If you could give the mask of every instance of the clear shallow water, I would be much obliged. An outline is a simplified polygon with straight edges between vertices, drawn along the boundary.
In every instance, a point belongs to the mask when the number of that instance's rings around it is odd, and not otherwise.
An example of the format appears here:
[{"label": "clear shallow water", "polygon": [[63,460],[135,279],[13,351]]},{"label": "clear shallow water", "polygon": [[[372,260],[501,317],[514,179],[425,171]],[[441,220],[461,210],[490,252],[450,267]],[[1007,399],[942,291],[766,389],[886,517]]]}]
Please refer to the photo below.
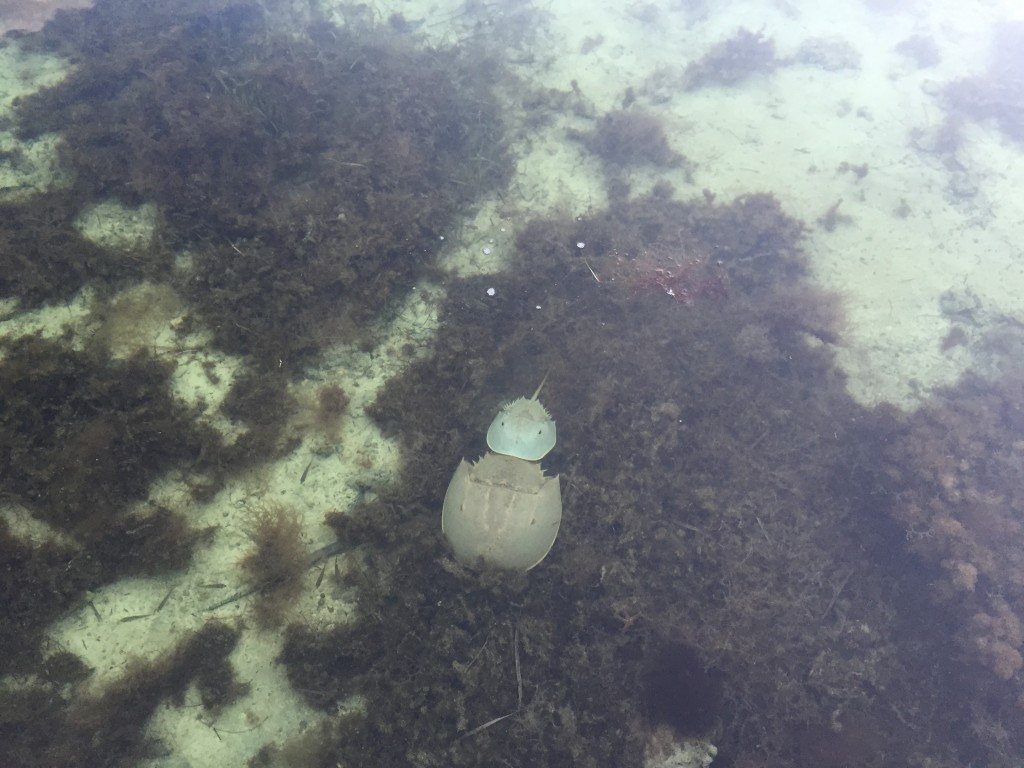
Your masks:
[{"label": "clear shallow water", "polygon": [[[1014,764],[1018,757],[1020,464],[1015,184],[1020,172],[1014,49],[1018,28],[987,6],[960,18],[909,6],[849,8],[843,20],[796,6],[639,6],[581,11],[516,3],[373,13],[361,7],[317,15],[252,7],[147,9],[109,4],[8,42],[8,94],[36,76],[49,87],[6,111],[0,251],[6,307],[0,380],[5,584],[4,750],[9,765],[485,765],[749,765]],[[484,452],[483,434],[501,402],[530,393],[548,371],[544,402],[558,421],[558,444],[543,466],[561,477],[564,520],[551,554],[529,574],[480,573],[454,563],[439,529],[441,500],[458,461]]]}]

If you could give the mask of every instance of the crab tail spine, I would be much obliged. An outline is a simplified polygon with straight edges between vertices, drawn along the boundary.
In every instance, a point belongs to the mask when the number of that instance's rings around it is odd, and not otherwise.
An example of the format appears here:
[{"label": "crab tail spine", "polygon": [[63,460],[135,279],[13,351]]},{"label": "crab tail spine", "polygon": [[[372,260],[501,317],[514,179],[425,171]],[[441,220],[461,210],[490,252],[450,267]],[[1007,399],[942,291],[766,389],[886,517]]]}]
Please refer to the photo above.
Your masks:
[{"label": "crab tail spine", "polygon": [[550,369],[547,370],[540,384],[535,391],[530,400],[536,400],[538,397],[547,379],[550,372]]}]

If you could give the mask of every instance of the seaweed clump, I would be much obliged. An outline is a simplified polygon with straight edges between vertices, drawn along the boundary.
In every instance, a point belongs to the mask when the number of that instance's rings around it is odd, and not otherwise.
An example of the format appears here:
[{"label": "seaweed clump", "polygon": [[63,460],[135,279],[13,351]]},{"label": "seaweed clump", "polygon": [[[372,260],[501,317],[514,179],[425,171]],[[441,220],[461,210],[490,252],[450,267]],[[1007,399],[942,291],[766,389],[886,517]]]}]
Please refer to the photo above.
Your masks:
[{"label": "seaweed clump", "polygon": [[20,102],[17,118],[22,137],[63,130],[62,161],[75,178],[74,193],[83,199],[114,196],[129,205],[155,201],[160,210],[159,242],[190,253],[190,267],[180,274],[178,288],[224,350],[250,355],[266,369],[316,350],[326,339],[351,338],[429,267],[440,245],[439,235],[465,203],[506,183],[511,167],[498,108],[489,88],[493,70],[465,60],[455,49],[420,50],[388,27],[331,29],[325,24],[311,28],[305,37],[274,33],[258,5],[244,2],[212,10],[193,4],[146,7],[145,14],[127,0],[100,0],[92,12],[59,18],[25,44],[55,49],[81,63],[66,81]]},{"label": "seaweed clump", "polygon": [[102,248],[88,241],[72,224],[83,203],[77,195],[54,191],[34,197],[25,203],[0,202],[0,295],[18,299],[24,309],[69,299],[87,282],[116,286],[144,273],[136,253],[116,253]]},{"label": "seaweed clump", "polygon": [[174,466],[193,467],[203,452],[215,455],[221,440],[211,428],[194,425],[190,412],[171,398],[168,384],[173,367],[142,352],[124,361],[113,361],[101,351],[73,352],[58,343],[27,336],[8,345],[0,370],[0,457],[6,469],[0,483],[7,494],[49,524],[69,534],[91,540],[131,502],[144,498],[154,477]]},{"label": "seaweed clump", "polygon": [[700,59],[688,65],[682,78],[685,90],[693,90],[713,86],[735,87],[755,75],[771,73],[778,65],[774,42],[760,33],[741,28],[730,37],[717,44]]},{"label": "seaweed clump", "polygon": [[301,578],[310,566],[310,554],[302,538],[301,520],[294,510],[275,505],[257,507],[250,515],[249,534],[253,547],[241,562],[246,579],[257,595],[253,610],[257,624],[264,628],[279,626],[289,606],[302,591]]},{"label": "seaweed clump", "polygon": [[288,418],[296,409],[295,399],[288,392],[288,376],[281,370],[261,372],[249,369],[235,379],[221,406],[222,413],[231,420],[247,428],[224,453],[241,464],[246,464],[268,460],[272,457],[285,455],[296,447],[299,437],[286,433],[284,428]]},{"label": "seaweed clump", "polygon": [[583,143],[589,151],[601,158],[608,168],[647,164],[662,167],[675,167],[682,164],[686,158],[670,148],[661,120],[649,112],[637,110],[619,110],[604,115],[592,132],[586,133],[574,130],[569,131],[570,137]]}]

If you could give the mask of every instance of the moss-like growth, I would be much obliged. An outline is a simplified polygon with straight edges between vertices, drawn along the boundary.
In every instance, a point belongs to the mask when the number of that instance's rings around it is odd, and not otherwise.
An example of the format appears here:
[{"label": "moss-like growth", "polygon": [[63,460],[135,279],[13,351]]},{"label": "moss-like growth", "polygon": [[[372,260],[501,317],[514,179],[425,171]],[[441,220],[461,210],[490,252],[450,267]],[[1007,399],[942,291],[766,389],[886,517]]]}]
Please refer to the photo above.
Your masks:
[{"label": "moss-like growth", "polygon": [[192,467],[203,452],[216,456],[220,440],[213,431],[194,425],[187,410],[171,398],[168,383],[172,366],[142,352],[125,361],[112,361],[103,351],[71,352],[56,342],[27,337],[10,344],[0,365],[0,458],[5,468],[0,484],[6,492],[53,526],[90,541],[131,502],[144,497],[153,478],[174,466]]},{"label": "moss-like growth", "polygon": [[902,527],[911,552],[927,570],[931,596],[951,613],[945,633],[958,644],[956,654],[972,672],[968,689],[975,703],[968,718],[979,733],[989,734],[990,764],[1019,760],[1019,748],[993,737],[998,728],[1014,731],[1024,727],[1024,717],[1016,706],[1006,706],[1007,699],[1017,701],[1024,695],[1020,672],[1024,667],[1024,509],[1020,495],[1023,479],[1020,436],[1024,430],[1024,382],[1017,375],[994,383],[971,376],[956,387],[941,392],[935,400],[912,417],[907,429],[885,450],[888,461],[884,483],[893,496],[890,512]]},{"label": "moss-like growth", "polygon": [[[802,279],[801,228],[768,196],[751,196],[718,206],[707,198],[680,204],[661,186],[652,195],[576,220],[537,220],[524,228],[517,243],[518,264],[504,278],[508,294],[481,308],[453,298],[446,303],[435,356],[388,386],[373,409],[383,428],[402,441],[406,481],[357,513],[331,518],[343,545],[360,545],[359,624],[334,631],[293,633],[282,657],[293,683],[316,706],[330,710],[354,692],[367,698],[367,717],[336,738],[337,758],[400,765],[408,742],[454,766],[474,766],[499,753],[514,765],[554,764],[639,767],[651,726],[665,721],[684,731],[709,732],[737,758],[765,750],[782,766],[798,751],[797,738],[779,724],[787,718],[826,722],[837,703],[870,710],[863,680],[881,685],[902,669],[900,660],[868,636],[850,636],[841,627],[855,616],[888,627],[874,596],[885,578],[865,574],[843,589],[842,622],[835,618],[834,590],[862,550],[835,545],[851,503],[832,500],[826,479],[845,458],[843,441],[831,436],[836,425],[864,415],[845,395],[826,346],[805,343],[808,328],[822,339],[836,333],[814,289]],[[437,521],[445,488],[461,456],[475,454],[496,402],[534,387],[538,372],[549,369],[544,402],[558,418],[561,441],[546,463],[569,478],[561,533],[548,560],[526,576],[474,575],[452,567]],[[682,302],[655,291],[637,294],[622,277],[656,267],[637,257],[654,250],[660,255],[712,254],[729,291]],[[843,649],[822,678],[807,682],[806,659],[838,643]],[[740,352],[733,341],[752,326],[774,355],[750,354],[750,330]],[[483,290],[493,278],[467,278],[450,293],[454,298]],[[682,681],[699,679],[706,685],[699,704],[680,694]],[[675,679],[679,685],[657,689],[653,679]],[[525,300],[543,296],[543,316]],[[826,618],[808,624],[806,610]],[[495,717],[513,716],[475,732]]]},{"label": "moss-like growth", "polygon": [[44,628],[64,610],[74,604],[84,591],[97,581],[84,579],[77,571],[64,573],[68,564],[76,561],[78,550],[70,543],[47,542],[34,544],[14,535],[7,523],[0,520],[0,644],[5,650],[0,659],[0,673],[27,674],[42,661],[42,651],[38,646]]},{"label": "moss-like growth", "polygon": [[385,646],[388,640],[371,621],[361,623],[356,628],[340,628],[329,635],[332,642],[325,642],[325,637],[306,626],[295,624],[288,627],[279,661],[286,666],[291,684],[301,691],[311,704],[319,708],[327,709],[372,684],[372,678],[366,678],[374,663],[386,653]]},{"label": "moss-like growth", "polygon": [[155,201],[160,212],[159,240],[191,250],[193,267],[178,286],[225,350],[252,354],[267,370],[317,349],[324,338],[352,337],[429,267],[440,246],[439,236],[463,205],[505,183],[512,169],[496,104],[489,90],[494,71],[451,50],[419,50],[389,27],[311,28],[309,38],[273,33],[258,4],[243,2],[212,10],[192,5],[147,6],[144,13],[127,0],[100,0],[92,13],[56,21],[28,45],[52,46],[81,63],[62,84],[23,101],[18,112],[22,135],[64,130],[63,161],[74,174],[79,196],[120,195],[128,205]]},{"label": "moss-like growth", "polygon": [[281,370],[260,371],[251,369],[239,375],[222,403],[221,410],[226,417],[245,426],[246,430],[225,453],[233,460],[245,464],[266,460],[283,455],[296,447],[298,440],[293,436],[286,435],[284,429],[289,417],[296,407],[295,401],[288,391],[288,376]]},{"label": "moss-like growth", "polygon": [[[41,33],[21,38],[23,48],[56,51],[77,64],[64,82],[18,103],[17,129],[24,138],[61,130],[61,162],[70,186],[0,209],[0,293],[33,305],[66,300],[87,284],[101,297],[120,294],[84,351],[70,351],[68,340],[25,339],[7,345],[0,366],[0,487],[10,506],[19,505],[60,532],[52,541],[28,542],[0,525],[1,671],[27,674],[44,663],[39,643],[43,629],[91,590],[124,574],[151,574],[183,566],[200,538],[176,511],[143,503],[153,479],[177,470],[204,496],[215,492],[228,471],[287,452],[295,443],[282,429],[293,407],[287,388],[299,362],[323,343],[357,338],[431,265],[445,231],[467,204],[505,184],[512,166],[491,85],[502,71],[478,52],[416,46],[409,26],[376,27],[369,12],[353,12],[344,31],[318,20],[304,34],[276,32],[259,3],[245,2],[142,3],[100,0],[87,12],[62,15]],[[151,303],[124,289],[148,280],[170,311],[180,299],[188,331],[209,330],[220,347],[246,355],[250,373],[239,375],[223,404],[223,414],[245,428],[229,449],[168,392],[172,366],[147,352],[129,354],[119,322]],[[30,746],[54,765],[136,763],[142,723],[161,694],[133,677],[134,693],[88,715],[96,740],[91,749],[62,718],[64,703],[52,690],[28,686],[16,716],[0,718],[0,740],[14,756],[4,764],[29,764]],[[257,610],[268,624],[276,614],[271,605],[295,588],[295,564],[306,558],[294,516],[270,512],[254,526],[254,551],[245,565],[253,585],[270,594]],[[112,197],[126,205],[149,204],[157,214],[153,241],[124,254],[84,240],[74,223],[89,206]],[[344,397],[329,391],[320,404],[326,432],[336,431]],[[197,681],[206,703],[216,707],[227,678],[211,674]],[[22,739],[8,736],[25,715],[40,723]],[[68,741],[35,740],[44,728],[67,731]],[[109,744],[123,731],[120,752]]]},{"label": "moss-like growth", "polygon": [[131,254],[132,258],[103,249],[85,239],[74,226],[74,218],[85,204],[82,196],[73,192],[52,191],[34,196],[21,203],[0,203],[0,296],[18,298],[26,308],[69,299],[86,283],[108,287],[121,285],[130,279],[146,273],[137,253]]},{"label": "moss-like growth", "polygon": [[[292,630],[281,658],[294,685],[312,705],[330,712],[353,693],[367,701],[366,717],[349,719],[324,747],[335,760],[403,765],[407,743],[447,766],[478,766],[498,755],[509,765],[559,764],[640,767],[651,730],[710,733],[724,764],[810,765],[870,764],[881,753],[943,766],[975,761],[989,749],[964,725],[972,716],[958,681],[966,671],[955,651],[945,611],[922,600],[935,576],[906,566],[905,533],[888,516],[883,454],[904,427],[893,411],[868,411],[850,400],[827,345],[841,329],[826,297],[805,280],[800,226],[764,194],[716,205],[711,196],[681,204],[663,187],[652,195],[577,219],[538,219],[521,230],[515,264],[494,301],[480,307],[456,298],[485,290],[494,278],[467,278],[452,289],[433,356],[387,386],[374,406],[375,417],[404,446],[405,480],[356,512],[329,520],[357,564],[347,572],[361,596],[356,624],[328,631]],[[443,492],[460,457],[477,454],[494,403],[535,386],[536,373],[550,369],[543,400],[558,419],[560,440],[545,465],[567,478],[560,536],[546,562],[526,575],[475,574],[453,566],[438,524]],[[729,292],[681,302],[655,291],[636,294],[622,276],[650,268],[640,256],[653,249],[660,255],[713,254]],[[1005,615],[994,612],[970,626],[1003,643],[1015,638]],[[703,690],[695,700],[683,695],[694,682]],[[544,314],[533,309],[532,296],[543,297]]]}]

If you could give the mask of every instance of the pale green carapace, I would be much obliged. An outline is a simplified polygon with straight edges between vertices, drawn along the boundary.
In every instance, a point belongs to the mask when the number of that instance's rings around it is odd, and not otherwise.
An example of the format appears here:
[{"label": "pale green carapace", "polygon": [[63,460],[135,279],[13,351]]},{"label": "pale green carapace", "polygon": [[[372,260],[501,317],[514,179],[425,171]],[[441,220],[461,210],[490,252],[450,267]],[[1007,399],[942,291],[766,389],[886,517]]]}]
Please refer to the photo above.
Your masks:
[{"label": "pale green carapace", "polygon": [[488,446],[493,452],[531,461],[540,461],[556,444],[556,423],[537,398],[547,378],[546,374],[544,379],[530,399],[520,398],[503,405],[501,409],[489,427],[486,438]]}]

